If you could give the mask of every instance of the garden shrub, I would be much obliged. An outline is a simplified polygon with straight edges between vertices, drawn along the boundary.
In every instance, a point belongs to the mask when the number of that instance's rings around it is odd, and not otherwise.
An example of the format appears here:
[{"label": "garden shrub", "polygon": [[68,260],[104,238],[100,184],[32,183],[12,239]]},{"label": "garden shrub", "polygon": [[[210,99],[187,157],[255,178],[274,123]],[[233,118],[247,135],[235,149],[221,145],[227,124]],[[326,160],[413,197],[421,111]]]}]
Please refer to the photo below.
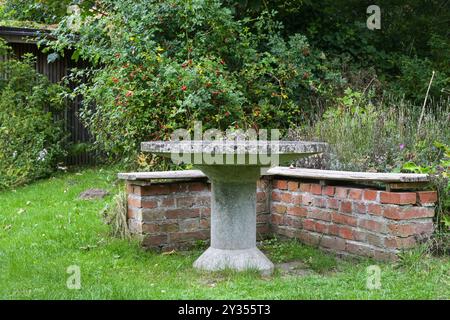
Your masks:
[{"label": "garden shrub", "polygon": [[[60,97],[61,91],[60,86],[50,83],[46,77],[37,73],[34,68],[34,58],[27,54],[21,62],[8,53],[10,59],[0,62],[0,189],[25,183],[46,176],[55,170],[57,161],[63,154],[62,142],[63,134],[61,126],[54,120],[52,111],[56,110],[62,106]],[[9,49],[0,41],[0,56],[5,55]]]},{"label": "garden shrub", "polygon": [[74,50],[73,58],[89,60],[92,66],[91,70],[75,72],[73,79],[90,79],[87,83],[79,84],[72,96],[83,94],[85,107],[81,115],[94,136],[98,146],[102,148],[114,159],[118,158],[127,161],[135,161],[140,141],[165,139],[177,128],[192,128],[194,121],[202,121],[205,129],[216,128],[224,130],[230,128],[278,128],[285,129],[302,121],[307,117],[306,110],[311,100],[318,97],[325,100],[331,96],[332,88],[337,87],[342,83],[341,77],[324,53],[311,47],[303,34],[293,34],[286,38],[281,37],[282,26],[273,19],[273,13],[264,12],[255,19],[236,19],[231,10],[215,0],[121,1],[104,0],[98,3],[96,15],[83,14],[78,18],[83,20],[75,29],[70,22],[74,17],[63,20],[54,34],[58,40],[51,42],[52,49],[61,54],[66,47]]}]

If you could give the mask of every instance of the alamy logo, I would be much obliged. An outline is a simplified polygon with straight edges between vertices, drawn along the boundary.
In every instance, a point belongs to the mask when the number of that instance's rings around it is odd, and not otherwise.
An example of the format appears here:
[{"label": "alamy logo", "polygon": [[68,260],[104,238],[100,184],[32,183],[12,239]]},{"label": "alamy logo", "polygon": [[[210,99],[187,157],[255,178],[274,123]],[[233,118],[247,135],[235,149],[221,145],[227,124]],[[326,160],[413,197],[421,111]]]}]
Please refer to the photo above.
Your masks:
[{"label": "alamy logo", "polygon": [[72,265],[67,268],[66,272],[71,275],[67,278],[66,284],[67,288],[71,290],[80,290],[81,288],[81,276],[80,267],[76,265]]},{"label": "alamy logo", "polygon": [[381,270],[379,266],[377,265],[372,265],[367,267],[366,271],[367,275],[366,282],[366,288],[370,290],[374,290],[382,288],[381,287]]},{"label": "alamy logo", "polygon": [[366,24],[368,29],[371,30],[381,29],[381,11],[379,6],[375,5],[371,5],[367,8],[366,13],[371,15],[367,18],[367,20]]}]

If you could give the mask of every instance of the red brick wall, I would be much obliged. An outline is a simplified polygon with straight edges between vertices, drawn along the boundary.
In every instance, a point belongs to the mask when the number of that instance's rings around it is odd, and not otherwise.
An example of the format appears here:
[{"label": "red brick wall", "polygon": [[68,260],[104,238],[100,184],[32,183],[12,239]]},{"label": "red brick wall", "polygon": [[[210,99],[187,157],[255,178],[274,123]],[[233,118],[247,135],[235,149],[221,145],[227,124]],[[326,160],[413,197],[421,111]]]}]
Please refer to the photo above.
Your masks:
[{"label": "red brick wall", "polygon": [[271,219],[272,229],[274,233],[293,238],[297,238],[306,243],[345,254],[351,254],[372,257],[376,259],[395,259],[399,250],[409,248],[416,245],[418,241],[431,235],[433,229],[434,203],[436,199],[436,192],[386,192],[369,189],[305,183],[296,180],[274,179],[271,197]]},{"label": "red brick wall", "polygon": [[[377,259],[395,259],[399,250],[410,248],[433,233],[434,204],[437,200],[436,192],[386,192],[378,190],[306,183],[293,179],[274,179],[264,178],[259,181],[257,187],[257,232],[260,239],[272,234],[298,239],[303,242],[340,253],[367,256]],[[128,222],[131,232],[141,236],[143,246],[168,250],[175,248],[188,248],[200,240],[208,240],[210,233],[210,185],[205,181],[193,181],[158,183],[150,184],[144,181],[128,181]]]},{"label": "red brick wall", "polygon": [[[148,183],[136,181],[128,181],[127,187],[128,199],[128,224],[131,232],[141,236],[143,247],[158,248],[165,250],[189,248],[199,240],[208,240],[210,236],[210,184],[205,181],[192,181],[161,183]],[[257,202],[257,231],[260,239],[270,232],[269,220],[270,222],[269,202],[270,184],[266,181],[262,181],[258,183]]]}]

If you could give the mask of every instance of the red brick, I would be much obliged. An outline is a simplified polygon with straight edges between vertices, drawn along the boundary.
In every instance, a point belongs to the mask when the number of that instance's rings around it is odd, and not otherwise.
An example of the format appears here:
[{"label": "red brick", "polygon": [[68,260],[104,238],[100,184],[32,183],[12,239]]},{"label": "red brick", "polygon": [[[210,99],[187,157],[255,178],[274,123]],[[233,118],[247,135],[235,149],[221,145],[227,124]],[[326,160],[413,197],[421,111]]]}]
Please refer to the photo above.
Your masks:
[{"label": "red brick", "polygon": [[416,193],[410,192],[381,192],[380,195],[380,203],[391,204],[405,205],[408,204],[415,204],[416,202]]},{"label": "red brick", "polygon": [[396,261],[398,260],[398,256],[394,253],[393,252],[389,252],[382,250],[374,250],[374,259],[378,261]]},{"label": "red brick", "polygon": [[335,192],[335,187],[331,186],[324,186],[322,190],[322,194],[328,196],[333,196]]},{"label": "red brick", "polygon": [[344,199],[347,198],[348,192],[348,188],[340,187],[336,187],[335,190],[335,196],[336,198],[340,198]]},{"label": "red brick", "polygon": [[200,228],[203,229],[209,229],[210,227],[210,220],[208,219],[201,219],[200,222]]},{"label": "red brick", "polygon": [[300,183],[300,191],[303,192],[309,192],[307,193],[311,192],[311,184],[304,183]]},{"label": "red brick", "polygon": [[368,233],[366,236],[366,242],[374,246],[381,247],[385,246],[384,245],[384,238],[378,235],[374,234],[372,234]]},{"label": "red brick", "polygon": [[372,257],[374,254],[374,249],[369,246],[369,245],[361,243],[350,242],[346,242],[346,251],[353,254],[357,255],[362,256]]},{"label": "red brick", "polygon": [[427,223],[419,223],[397,224],[390,224],[389,223],[388,228],[391,234],[396,236],[405,237],[413,235],[427,234],[431,234],[433,231],[434,226],[432,221],[431,221]]},{"label": "red brick", "polygon": [[349,201],[341,201],[340,207],[340,211],[346,213],[352,213],[352,203]]},{"label": "red brick", "polygon": [[433,205],[437,202],[438,198],[438,196],[436,191],[424,191],[422,192],[417,192],[418,202],[422,205]]},{"label": "red brick", "polygon": [[324,234],[328,234],[328,229],[329,225],[321,222],[320,221],[316,221],[314,227],[316,232]]},{"label": "red brick", "polygon": [[292,206],[287,208],[287,214],[291,215],[296,216],[306,217],[307,215],[307,209],[303,207],[297,206]]},{"label": "red brick", "polygon": [[322,197],[314,197],[313,200],[313,206],[320,208],[325,208],[326,206],[326,199]]},{"label": "red brick", "polygon": [[363,193],[363,199],[369,201],[377,201],[379,191],[375,190],[366,189]]},{"label": "red brick", "polygon": [[258,223],[268,223],[270,219],[270,214],[266,213],[262,213],[264,214],[257,214],[256,221]]},{"label": "red brick", "polygon": [[290,203],[292,199],[292,197],[290,193],[288,192],[282,192],[281,195],[281,200],[286,203]]},{"label": "red brick", "polygon": [[257,203],[256,206],[256,212],[259,213],[264,213],[269,212],[268,207],[268,206],[267,202],[263,202],[261,203]]},{"label": "red brick", "polygon": [[128,206],[127,212],[127,216],[130,220],[130,218],[135,219],[142,220],[142,217],[140,213],[140,210],[136,208],[131,208],[133,207]]},{"label": "red brick", "polygon": [[179,229],[172,230],[168,230],[167,232],[171,232],[180,231],[187,232],[198,231],[200,228],[200,219],[196,218],[192,219],[183,219],[179,220],[178,224]]},{"label": "red brick", "polygon": [[354,239],[354,236],[352,228],[344,226],[340,226],[339,229],[338,233],[340,237],[346,239],[350,240]]},{"label": "red brick", "polygon": [[134,189],[134,185],[130,184],[126,184],[126,190],[127,194],[132,194]]},{"label": "red brick", "polygon": [[202,218],[206,217],[210,217],[211,213],[211,208],[201,208],[200,210],[201,216]]},{"label": "red brick", "polygon": [[144,238],[143,242],[143,246],[153,247],[162,245],[166,243],[167,243],[167,234],[162,234],[164,235],[149,235]]},{"label": "red brick", "polygon": [[318,245],[320,238],[318,235],[310,233],[310,232],[303,230],[301,230],[299,236],[300,241],[307,244],[312,245]]},{"label": "red brick", "polygon": [[141,220],[133,219],[128,219],[128,226],[130,233],[135,234],[142,234],[142,226],[143,224]]},{"label": "red brick", "polygon": [[258,191],[256,195],[256,198],[258,202],[261,202],[266,200],[267,199],[267,195],[266,192],[260,191]]},{"label": "red brick", "polygon": [[327,199],[327,208],[332,209],[339,209],[339,200],[337,199]]},{"label": "red brick", "polygon": [[141,195],[139,196],[158,195],[163,195],[171,193],[171,189],[170,185],[166,184],[154,184],[156,185],[142,186],[135,186],[134,189],[134,194]]},{"label": "red brick", "polygon": [[366,231],[356,230],[358,229],[353,229],[353,232],[354,240],[357,241],[365,242],[366,241],[366,237],[368,233]]},{"label": "red brick", "polygon": [[197,203],[197,197],[193,196],[189,196],[185,197],[179,197],[176,199],[177,207],[178,208],[189,208],[194,207]]},{"label": "red brick", "polygon": [[166,198],[161,201],[161,206],[162,208],[173,207],[175,204],[175,199],[173,198]]},{"label": "red brick", "polygon": [[299,187],[299,183],[295,181],[289,181],[288,184],[288,190],[292,192],[293,192],[297,191]]},{"label": "red brick", "polygon": [[196,192],[204,191],[208,191],[208,185],[207,183],[197,182],[190,182],[192,183],[187,183],[186,187],[187,191]]},{"label": "red brick", "polygon": [[281,201],[281,192],[277,191],[272,191],[271,197],[272,201]]},{"label": "red brick", "polygon": [[283,224],[284,220],[284,216],[282,215],[276,214],[272,214],[271,217],[271,223],[276,225],[280,225]]},{"label": "red brick", "polygon": [[354,188],[350,189],[348,194],[348,198],[354,200],[360,200],[362,197],[362,191],[361,189],[357,189]]},{"label": "red brick", "polygon": [[315,221],[311,219],[306,219],[304,220],[303,221],[303,229],[313,231],[315,231]]},{"label": "red brick", "polygon": [[153,223],[144,223],[142,227],[142,231],[146,233],[159,233],[172,232],[176,232],[180,229],[177,223],[163,223],[159,224]]},{"label": "red brick", "polygon": [[386,206],[384,209],[384,217],[391,219],[398,220],[408,219],[423,218],[429,218],[434,217],[434,209],[430,207],[407,207],[403,208],[395,206]]},{"label": "red brick", "polygon": [[296,195],[292,195],[291,199],[291,203],[294,204],[301,204],[302,202],[302,195],[298,194],[294,194]]},{"label": "red brick", "polygon": [[200,230],[202,231],[184,232],[169,233],[171,243],[173,241],[186,241],[201,240],[208,239],[209,237],[209,232],[205,230]]},{"label": "red brick", "polygon": [[331,216],[330,212],[316,208],[312,208],[312,209],[308,211],[307,216],[309,218],[314,219],[327,221],[331,221]]},{"label": "red brick", "polygon": [[258,239],[265,238],[261,236],[263,235],[266,235],[270,233],[270,229],[268,225],[266,224],[262,224],[264,225],[257,225],[256,230]]},{"label": "red brick", "polygon": [[356,212],[358,212],[360,214],[366,214],[367,210],[367,205],[363,202],[357,202],[354,204],[356,208]]},{"label": "red brick", "polygon": [[319,184],[311,184],[311,193],[317,195],[321,195],[322,193],[322,186]]},{"label": "red brick", "polygon": [[363,228],[364,229],[380,233],[382,233],[386,231],[386,224],[381,222],[375,221],[374,220],[360,219],[359,222],[359,227]]},{"label": "red brick", "polygon": [[294,216],[286,216],[284,222],[284,224],[289,226],[292,227],[300,229],[302,228],[302,221],[301,219]]},{"label": "red brick", "polygon": [[279,214],[284,214],[286,211],[286,207],[285,205],[277,204],[273,204],[272,207],[272,211]]},{"label": "red brick", "polygon": [[274,188],[282,190],[287,190],[288,188],[288,184],[286,180],[274,180],[273,185]]},{"label": "red brick", "polygon": [[312,195],[308,194],[303,194],[302,197],[301,202],[302,204],[307,206],[311,205],[311,204],[313,200],[313,199]]},{"label": "red brick", "polygon": [[140,209],[139,211],[142,216],[142,220],[149,222],[152,222],[156,220],[162,220],[166,219],[165,212],[164,210],[156,209]]},{"label": "red brick", "polygon": [[346,245],[345,240],[337,237],[329,237],[327,236],[320,239],[320,246],[322,246],[326,248],[332,249],[336,251],[345,251]]},{"label": "red brick", "polygon": [[383,215],[383,206],[378,204],[369,203],[368,205],[367,212],[369,214],[379,216]]},{"label": "red brick", "polygon": [[332,235],[338,236],[339,234],[339,225],[335,224],[331,224],[330,223],[328,232],[331,236]]},{"label": "red brick", "polygon": [[140,208],[141,206],[141,197],[138,196],[138,197],[132,195],[128,195],[127,201],[128,205],[136,208]]},{"label": "red brick", "polygon": [[292,238],[297,238],[300,232],[300,230],[299,229],[295,229],[290,227],[281,226],[277,228],[277,234],[278,234],[285,237]]},{"label": "red brick", "polygon": [[414,247],[417,244],[414,236],[410,236],[412,237],[403,238],[397,237],[389,237],[385,239],[384,244],[387,248],[400,249],[406,249]]},{"label": "red brick", "polygon": [[332,221],[335,223],[353,226],[356,226],[357,224],[357,219],[354,217],[337,213],[333,212],[331,216]]},{"label": "red brick", "polygon": [[173,183],[169,185],[170,193],[175,193],[179,194],[186,193],[188,192],[187,187],[188,189],[188,184],[185,182],[182,182],[178,183]]},{"label": "red brick", "polygon": [[199,217],[200,215],[200,209],[195,208],[197,209],[173,209],[165,211],[165,215],[167,219],[189,218]]}]

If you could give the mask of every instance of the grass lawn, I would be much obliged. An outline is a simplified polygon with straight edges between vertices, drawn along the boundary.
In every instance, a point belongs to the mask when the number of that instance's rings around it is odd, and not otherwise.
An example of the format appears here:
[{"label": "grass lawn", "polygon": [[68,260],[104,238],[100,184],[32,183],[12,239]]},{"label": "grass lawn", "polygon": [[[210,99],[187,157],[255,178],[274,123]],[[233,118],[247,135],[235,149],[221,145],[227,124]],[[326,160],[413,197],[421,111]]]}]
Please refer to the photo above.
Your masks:
[{"label": "grass lawn", "polygon": [[[89,201],[77,199],[80,192],[90,188],[104,188],[113,194],[124,186],[116,181],[116,171],[101,169],[89,169],[76,173],[67,173],[14,190],[0,192],[0,299],[7,299],[446,299],[450,298],[450,258],[423,257],[415,253],[407,254],[401,264],[380,263],[367,260],[343,260],[293,241],[286,242],[272,241],[265,243],[264,249],[274,262],[299,261],[300,270],[293,269],[297,264],[286,264],[270,278],[264,278],[253,272],[240,273],[224,272],[211,274],[198,272],[192,268],[192,262],[202,253],[201,249],[167,255],[143,251],[135,241],[113,239],[108,235],[109,227],[103,223],[100,211],[111,198]],[[367,267],[377,263],[381,269],[381,288],[373,290],[366,289]],[[72,265],[80,266],[81,273],[81,290],[69,290],[65,284],[69,276],[66,269]]]}]

